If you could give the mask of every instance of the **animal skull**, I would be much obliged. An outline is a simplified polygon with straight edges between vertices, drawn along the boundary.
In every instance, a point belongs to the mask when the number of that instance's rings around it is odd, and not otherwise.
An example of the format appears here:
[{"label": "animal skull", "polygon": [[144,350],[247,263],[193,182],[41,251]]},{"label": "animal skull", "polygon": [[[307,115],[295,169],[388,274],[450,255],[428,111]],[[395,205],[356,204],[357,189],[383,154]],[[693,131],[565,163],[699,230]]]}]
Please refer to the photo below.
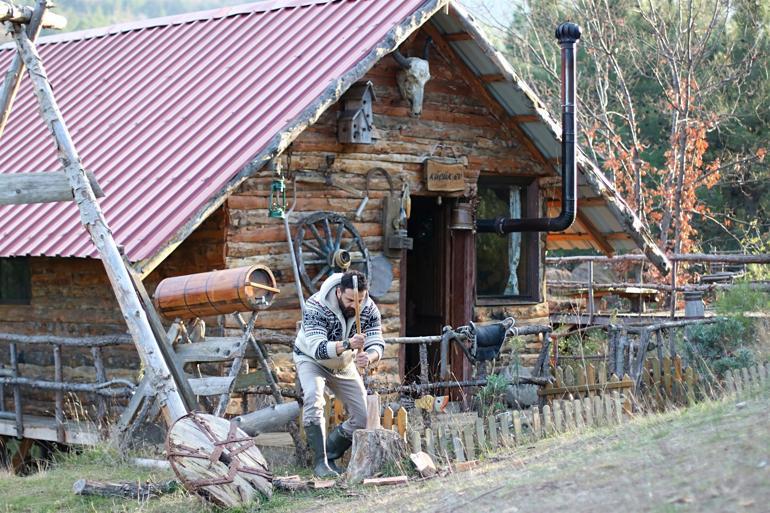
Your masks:
[{"label": "animal skull", "polygon": [[430,78],[429,61],[428,63],[429,45],[433,42],[428,38],[425,46],[423,58],[413,57],[405,57],[397,50],[392,54],[402,69],[397,73],[397,83],[402,97],[408,101],[411,107],[410,116],[415,117],[421,116],[424,92],[425,85]]}]

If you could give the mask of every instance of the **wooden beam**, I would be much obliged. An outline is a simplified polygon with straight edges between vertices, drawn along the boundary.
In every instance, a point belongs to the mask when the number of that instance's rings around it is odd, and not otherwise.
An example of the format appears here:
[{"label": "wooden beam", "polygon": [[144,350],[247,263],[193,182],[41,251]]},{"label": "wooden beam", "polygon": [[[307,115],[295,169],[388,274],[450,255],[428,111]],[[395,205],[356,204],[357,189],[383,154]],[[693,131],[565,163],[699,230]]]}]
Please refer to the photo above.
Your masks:
[{"label": "wooden beam", "polygon": [[466,32],[456,32],[458,33],[444,34],[443,36],[445,40],[450,42],[471,40],[473,39],[472,35]]},{"label": "wooden beam", "polygon": [[[578,198],[578,208],[583,207],[598,207],[607,206],[606,200],[600,197],[596,197],[592,198]],[[547,207],[552,208],[560,208],[562,203],[560,199],[548,199],[547,202]]]},{"label": "wooden beam", "polygon": [[432,39],[439,52],[452,63],[462,79],[473,89],[478,92],[485,105],[492,113],[495,118],[514,135],[518,138],[536,160],[545,165],[549,165],[547,161],[531,140],[516,123],[512,121],[508,113],[500,103],[492,97],[479,77],[474,74],[441,33],[429,22],[421,27]]},{"label": "wooden beam", "polygon": [[615,251],[611,244],[608,243],[603,233],[598,230],[595,226],[580,208],[577,209],[577,220],[591,236],[591,238],[600,251],[609,256],[614,255]]},{"label": "wooden beam", "polygon": [[[16,173],[0,175],[0,204],[24,204],[69,201],[74,200],[74,195],[65,171],[55,171],[52,172]],[[92,172],[88,171],[87,176],[96,198],[104,197],[104,194]]]},{"label": "wooden beam", "polygon": [[[543,121],[541,117],[535,114],[529,114],[527,115],[519,115],[511,116],[511,121],[517,124],[539,122]],[[546,159],[547,163],[554,159]]]},{"label": "wooden beam", "polygon": [[[574,241],[583,241],[590,242],[592,241],[592,237],[590,233],[560,233],[547,233],[547,240],[567,242]],[[607,240],[631,240],[630,236],[624,232],[615,232],[602,235]]]},{"label": "wooden beam", "polygon": [[485,74],[483,75],[479,75],[479,79],[486,84],[497,82],[504,82],[507,80],[504,75],[500,74]]}]

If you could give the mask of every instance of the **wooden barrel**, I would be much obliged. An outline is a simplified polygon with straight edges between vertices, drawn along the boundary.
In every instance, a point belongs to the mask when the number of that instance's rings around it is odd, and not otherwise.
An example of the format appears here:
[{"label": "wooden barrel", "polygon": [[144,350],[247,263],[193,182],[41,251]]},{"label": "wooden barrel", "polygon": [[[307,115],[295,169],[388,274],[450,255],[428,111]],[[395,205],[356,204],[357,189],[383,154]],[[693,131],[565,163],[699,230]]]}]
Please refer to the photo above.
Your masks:
[{"label": "wooden barrel", "polygon": [[263,309],[269,306],[278,290],[274,276],[267,267],[260,265],[243,267],[175,277],[165,279],[157,286],[154,296],[154,303],[161,315],[170,320],[177,318],[187,319]]}]

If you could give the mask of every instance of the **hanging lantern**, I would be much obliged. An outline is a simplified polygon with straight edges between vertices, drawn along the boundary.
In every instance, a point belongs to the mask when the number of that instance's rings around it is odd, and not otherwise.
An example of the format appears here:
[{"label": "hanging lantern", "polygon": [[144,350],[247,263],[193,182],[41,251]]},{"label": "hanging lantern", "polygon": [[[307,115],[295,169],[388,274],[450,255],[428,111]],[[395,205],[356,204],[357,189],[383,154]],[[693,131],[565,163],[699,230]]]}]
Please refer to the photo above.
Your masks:
[{"label": "hanging lantern", "polygon": [[271,163],[274,171],[273,179],[271,183],[270,196],[270,201],[268,215],[269,218],[283,219],[285,216],[287,202],[286,201],[286,194],[285,181],[282,175],[280,166],[276,163],[275,164]]}]

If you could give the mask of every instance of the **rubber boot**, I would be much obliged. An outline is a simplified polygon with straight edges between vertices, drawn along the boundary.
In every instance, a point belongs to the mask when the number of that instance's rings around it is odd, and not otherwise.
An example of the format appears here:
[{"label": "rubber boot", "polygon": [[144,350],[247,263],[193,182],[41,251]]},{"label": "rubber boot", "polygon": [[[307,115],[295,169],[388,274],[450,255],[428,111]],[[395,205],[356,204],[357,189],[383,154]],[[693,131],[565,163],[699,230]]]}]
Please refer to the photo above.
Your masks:
[{"label": "rubber boot", "polygon": [[313,471],[314,475],[320,478],[324,478],[331,479],[339,477],[338,473],[331,469],[328,465],[326,457],[324,434],[321,426],[317,424],[309,424],[305,426],[305,431],[308,444],[314,453],[313,464]]},{"label": "rubber boot", "polygon": [[349,438],[339,424],[329,435],[326,444],[327,461],[330,468],[336,472],[340,473],[344,472],[336,465],[334,461],[342,457],[345,452],[352,444],[352,438]]}]

